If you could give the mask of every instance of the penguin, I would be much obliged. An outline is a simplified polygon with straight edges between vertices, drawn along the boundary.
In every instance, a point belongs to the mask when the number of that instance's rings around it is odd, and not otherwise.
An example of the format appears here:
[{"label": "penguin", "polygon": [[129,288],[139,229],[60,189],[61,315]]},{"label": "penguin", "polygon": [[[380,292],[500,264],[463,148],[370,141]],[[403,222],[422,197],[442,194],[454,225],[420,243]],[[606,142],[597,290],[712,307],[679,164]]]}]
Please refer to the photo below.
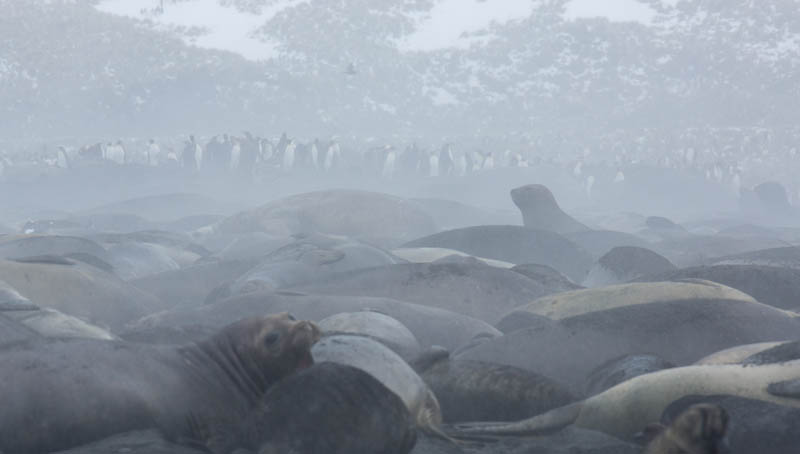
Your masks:
[{"label": "penguin", "polygon": [[393,176],[395,169],[395,164],[397,156],[395,151],[393,147],[389,146],[385,157],[382,171],[382,175],[384,178],[391,179]]},{"label": "penguin", "polygon": [[431,152],[428,159],[429,165],[429,177],[439,177],[439,156],[435,152]]},{"label": "penguin", "polygon": [[439,153],[439,157],[438,161],[439,169],[441,175],[449,175],[453,172],[454,160],[452,149],[450,144],[444,144],[441,149]]},{"label": "penguin", "polygon": [[319,169],[319,140],[315,139],[311,146],[310,152],[311,164],[314,170]]},{"label": "penguin", "polygon": [[151,138],[148,143],[147,156],[147,165],[155,167],[157,166],[160,158],[161,151],[159,145],[155,141],[155,140]]},{"label": "penguin", "polygon": [[468,165],[466,155],[464,152],[458,152],[455,161],[454,167],[456,176],[465,176],[467,171]]},{"label": "penguin", "polygon": [[58,146],[56,165],[60,168],[66,169],[71,167],[70,164],[70,159],[68,155],[67,150],[62,146]]},{"label": "penguin", "polygon": [[196,150],[196,144],[194,136],[190,134],[189,140],[185,142],[184,148],[181,157],[183,166],[185,169],[193,171],[198,169],[198,158]]},{"label": "penguin", "polygon": [[290,140],[284,151],[283,155],[282,170],[285,172],[291,172],[294,166],[295,156],[295,151],[297,146],[294,140]]},{"label": "penguin", "polygon": [[495,161],[494,152],[490,152],[486,157],[483,162],[483,170],[490,170],[494,169],[495,165]]},{"label": "penguin", "polygon": [[232,146],[230,154],[229,166],[229,170],[234,171],[238,169],[240,164],[241,150],[241,146],[240,142],[236,137],[232,141]]}]

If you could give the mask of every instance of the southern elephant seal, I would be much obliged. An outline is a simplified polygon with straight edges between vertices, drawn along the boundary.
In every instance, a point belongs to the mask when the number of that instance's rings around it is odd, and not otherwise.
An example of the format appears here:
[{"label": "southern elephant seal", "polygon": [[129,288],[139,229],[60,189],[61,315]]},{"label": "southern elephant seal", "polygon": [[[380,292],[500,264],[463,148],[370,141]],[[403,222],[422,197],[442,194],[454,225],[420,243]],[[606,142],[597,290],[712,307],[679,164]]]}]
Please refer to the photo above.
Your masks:
[{"label": "southern elephant seal", "polygon": [[584,287],[575,283],[559,271],[547,265],[529,263],[531,264],[520,264],[514,266],[510,269],[544,285],[548,289],[550,293],[560,293],[568,291],[582,289]]},{"label": "southern elephant seal", "polygon": [[646,447],[643,454],[678,454],[682,453],[701,454],[716,454],[727,451],[727,443],[726,436],[729,424],[729,415],[721,406],[705,403],[693,405],[678,415],[668,426],[664,427]]},{"label": "southern elephant seal", "polygon": [[67,314],[81,318],[102,327],[107,326],[114,330],[121,328],[125,323],[164,308],[164,304],[156,298],[128,284],[115,276],[89,265],[59,257],[42,257],[21,261],[0,261],[0,274],[6,282],[35,304],[42,307],[51,307]]},{"label": "southern elephant seal", "polygon": [[328,361],[352,366],[363,370],[371,375],[400,397],[406,406],[418,428],[431,434],[441,434],[442,415],[440,407],[435,395],[415,371],[399,356],[381,343],[363,336],[334,334],[324,337],[312,347],[311,352],[316,363]]},{"label": "southern elephant seal", "polygon": [[176,307],[183,306],[201,306],[211,293],[225,284],[238,278],[256,266],[258,262],[254,260],[234,260],[232,261],[207,261],[177,270],[161,272],[130,281],[131,285],[158,298],[163,301],[168,301]]},{"label": "southern elephant seal", "polygon": [[625,355],[652,354],[676,365],[688,365],[713,352],[747,343],[777,341],[795,338],[800,324],[795,314],[761,304],[739,291],[707,281],[692,281],[676,283],[627,284],[547,296],[516,309],[501,321],[498,327],[512,322],[528,311],[539,317],[532,326],[515,330],[502,337],[486,341],[460,353],[458,358],[490,361],[531,370],[583,390],[585,379],[590,372],[605,362]]},{"label": "southern elephant seal", "polygon": [[90,443],[56,453],[58,454],[107,454],[111,453],[140,454],[204,454],[201,450],[167,441],[156,429],[148,429],[122,433]]},{"label": "southern elephant seal", "polygon": [[693,364],[697,365],[712,365],[739,364],[746,359],[755,354],[783,344],[784,342],[778,341],[776,342],[763,342],[748,344],[731,347],[720,351],[712,353],[700,359]]},{"label": "southern elephant seal", "polygon": [[391,250],[392,254],[403,259],[413,263],[432,263],[453,255],[468,257],[472,257],[491,266],[502,268],[512,268],[514,264],[498,260],[484,258],[471,256],[463,252],[451,249],[430,247],[408,248],[403,247]]},{"label": "southern elephant seal", "polygon": [[794,246],[788,246],[784,247],[776,247],[765,249],[753,250],[746,252],[718,257],[711,260],[711,264],[724,265],[758,265],[790,268],[800,270],[800,247]]},{"label": "southern elephant seal", "polygon": [[240,422],[227,429],[227,433],[212,430],[207,445],[213,453],[228,454],[237,449],[244,449],[262,454],[315,454],[319,453],[336,454],[368,453],[407,454],[416,444],[416,429],[407,408],[399,397],[371,375],[356,367],[330,362],[321,362],[282,380],[270,388],[252,411]]},{"label": "southern elephant seal", "polygon": [[675,266],[664,257],[646,248],[630,246],[615,247],[598,259],[586,278],[582,283],[585,287],[597,287],[622,283],[632,280],[645,275],[661,273],[676,270]]},{"label": "southern elephant seal", "polygon": [[567,214],[560,208],[553,194],[546,186],[539,184],[532,184],[512,189],[510,193],[512,200],[521,212],[524,225],[529,228],[548,230],[563,234],[591,230]]},{"label": "southern elephant seal", "polygon": [[702,404],[718,406],[728,413],[730,421],[727,436],[729,448],[725,453],[734,454],[748,454],[752,453],[771,454],[794,454],[800,442],[800,435],[794,428],[800,424],[800,408],[786,406],[760,400],[727,395],[698,396],[692,395],[679,399],[672,403],[665,409],[661,419],[663,425],[668,426],[685,410],[695,405]]},{"label": "southern elephant seal", "polygon": [[750,252],[787,246],[786,242],[779,239],[758,237],[745,239],[720,235],[692,235],[684,238],[668,239],[651,244],[650,248],[667,258],[678,267],[688,267],[716,263],[720,258],[732,256],[736,256]]},{"label": "southern elephant seal", "polygon": [[800,309],[800,270],[788,267],[738,264],[716,264],[712,265],[691,267],[651,274],[646,274],[636,279],[637,282],[674,281],[686,279],[701,279],[719,283],[741,291],[753,297],[760,302],[771,306],[783,309],[796,310]]},{"label": "southern elephant seal", "polygon": [[693,395],[731,395],[764,401],[797,408],[800,404],[797,395],[786,397],[768,391],[771,386],[800,378],[800,360],[785,363],[756,366],[730,365],[688,366],[668,369],[636,377],[580,402],[568,405],[528,419],[510,423],[475,423],[458,425],[456,431],[468,435],[508,435],[531,434],[556,430],[571,424],[579,427],[601,431],[621,439],[630,440],[650,422],[659,421],[663,412],[672,402],[683,397]]},{"label": "southern elephant seal", "polygon": [[649,247],[649,243],[645,240],[630,233],[608,230],[587,230],[589,231],[575,232],[563,234],[563,236],[589,252],[592,256],[597,258],[602,256],[616,247],[640,247],[645,248]]},{"label": "southern elephant seal", "polygon": [[0,238],[0,258],[11,259],[47,255],[65,255],[75,253],[82,253],[92,255],[104,260],[108,259],[107,251],[99,244],[91,240],[75,236],[32,234],[34,235],[10,235]]},{"label": "southern elephant seal", "polygon": [[329,316],[319,321],[318,326],[326,333],[354,334],[372,338],[380,342],[408,361],[418,356],[422,352],[418,341],[412,332],[404,325],[394,318],[376,311],[363,310],[365,311],[340,313]]},{"label": "southern elephant seal", "polygon": [[566,389],[547,377],[522,369],[479,361],[451,359],[447,352],[434,349],[417,358],[412,365],[436,396],[441,406],[443,421],[447,423],[484,420],[497,421],[510,421],[532,416],[574,401],[576,397]]},{"label": "southern elephant seal", "polygon": [[320,235],[307,235],[266,255],[261,262],[229,285],[229,292],[220,291],[213,294],[218,298],[261,289],[279,289],[322,280],[341,272],[404,263],[406,262],[383,250],[370,245],[349,239]]},{"label": "southern elephant seal", "polygon": [[130,213],[157,222],[164,222],[199,214],[206,214],[229,215],[242,208],[239,204],[219,200],[199,194],[185,193],[172,193],[140,197],[107,204],[90,209],[89,213]]},{"label": "southern elephant seal", "polygon": [[43,339],[43,337],[38,333],[15,320],[7,317],[0,311],[0,349],[4,348],[7,346],[26,342],[35,339]]},{"label": "southern elephant seal", "polygon": [[597,394],[618,384],[633,378],[637,376],[670,368],[675,367],[675,365],[655,355],[641,354],[635,354],[633,355],[626,355],[619,358],[615,358],[603,364],[590,373],[587,379],[585,391],[585,395],[589,396]]},{"label": "southern elephant seal", "polygon": [[156,427],[170,440],[180,440],[187,435],[187,421],[192,417],[220,416],[234,420],[246,414],[271,385],[286,376],[313,363],[310,350],[319,337],[319,330],[313,323],[293,320],[286,313],[268,317],[253,317],[231,324],[204,341],[180,347],[155,347],[121,342],[84,339],[36,342],[5,349],[0,356],[0,392],[4,397],[3,411],[0,415],[0,451],[11,454],[49,452],[95,441],[118,433]]},{"label": "southern elephant seal", "polygon": [[320,320],[338,313],[360,311],[367,309],[383,313],[399,321],[412,332],[423,349],[435,345],[441,345],[449,349],[455,349],[468,342],[476,336],[485,335],[492,338],[503,334],[487,323],[477,319],[445,310],[387,298],[317,295],[283,291],[273,292],[259,292],[236,296],[208,305],[180,308],[150,315],[130,324],[122,335],[124,339],[147,342],[179,343],[202,339],[225,325],[242,317],[288,311],[303,319]]},{"label": "southern elephant seal", "polygon": [[[9,308],[3,309],[0,304],[0,313],[9,319],[13,319],[45,337],[56,338],[85,338],[111,340],[117,338],[108,331],[78,318],[63,313],[55,309],[35,306],[28,300],[26,305],[20,305],[15,308]],[[0,280],[0,288],[5,284]]]},{"label": "southern elephant seal", "polygon": [[385,297],[398,299],[439,308],[481,319],[491,323],[497,320],[499,313],[510,310],[548,293],[542,285],[517,273],[479,263],[414,263],[392,265],[333,274],[326,279],[291,288],[299,291],[318,294]]},{"label": "southern elephant seal", "polygon": [[510,225],[490,225],[462,228],[441,232],[414,240],[403,245],[404,248],[431,247],[453,249],[472,255],[517,264],[535,263],[549,266],[564,274],[574,281],[579,282],[584,279],[594,260],[588,252],[563,236],[553,231]]},{"label": "southern elephant seal", "polygon": [[237,233],[262,232],[284,236],[300,233],[316,233],[345,235],[382,246],[393,246],[436,231],[434,220],[412,202],[398,197],[378,193],[352,190],[328,190],[295,195],[271,202],[252,210],[239,213],[220,222],[213,229],[220,233]]}]

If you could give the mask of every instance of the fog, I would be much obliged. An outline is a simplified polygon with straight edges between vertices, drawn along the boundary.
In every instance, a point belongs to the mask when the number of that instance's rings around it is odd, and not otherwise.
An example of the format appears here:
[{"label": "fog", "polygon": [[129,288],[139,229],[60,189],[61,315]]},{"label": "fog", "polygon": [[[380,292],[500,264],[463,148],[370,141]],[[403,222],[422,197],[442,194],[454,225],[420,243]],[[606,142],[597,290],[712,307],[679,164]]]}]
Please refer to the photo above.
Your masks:
[{"label": "fog", "polygon": [[607,0],[0,0],[0,395],[0,453],[416,453],[785,453],[797,450],[800,315],[800,131],[795,120],[800,37],[797,0]]}]

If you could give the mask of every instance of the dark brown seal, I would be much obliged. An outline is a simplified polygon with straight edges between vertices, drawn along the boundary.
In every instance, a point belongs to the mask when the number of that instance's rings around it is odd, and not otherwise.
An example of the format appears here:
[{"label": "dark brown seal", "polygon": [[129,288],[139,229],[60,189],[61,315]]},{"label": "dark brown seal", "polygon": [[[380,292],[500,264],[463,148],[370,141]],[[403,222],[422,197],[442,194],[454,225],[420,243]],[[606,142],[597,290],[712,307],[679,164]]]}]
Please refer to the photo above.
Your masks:
[{"label": "dark brown seal", "polygon": [[[402,400],[372,375],[356,367],[330,362],[322,362],[288,377],[271,387],[255,409],[242,421],[230,426],[214,423],[206,444],[208,449],[217,454],[227,454],[243,450],[267,454],[293,453],[298,454],[344,454],[361,453],[406,454],[414,447],[417,434],[414,421]],[[203,438],[201,422],[199,436]]]},{"label": "dark brown seal", "polygon": [[296,321],[285,313],[277,315],[244,319],[226,327],[207,340],[181,347],[156,347],[116,341],[82,340],[35,342],[0,350],[0,395],[4,396],[0,420],[0,451],[6,454],[50,452],[88,443],[117,433],[154,427],[160,430],[168,440],[182,441],[187,435],[188,421],[212,415],[232,421],[247,414],[273,383],[314,363],[309,350],[319,338],[319,330],[312,322]]},{"label": "dark brown seal", "polygon": [[690,407],[682,413],[666,428],[651,425],[648,429],[658,433],[645,449],[644,454],[721,454],[727,451],[726,435],[728,427],[728,414],[722,407],[712,404],[697,404]]}]

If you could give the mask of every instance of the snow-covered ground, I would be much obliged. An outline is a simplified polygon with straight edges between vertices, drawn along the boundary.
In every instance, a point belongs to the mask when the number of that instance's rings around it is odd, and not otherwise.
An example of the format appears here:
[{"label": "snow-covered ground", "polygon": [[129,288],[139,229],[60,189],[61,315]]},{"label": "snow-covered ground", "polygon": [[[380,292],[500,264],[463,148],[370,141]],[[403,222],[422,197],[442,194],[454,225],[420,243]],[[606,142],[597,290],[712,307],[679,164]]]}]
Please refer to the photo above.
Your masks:
[{"label": "snow-covered ground", "polygon": [[190,29],[199,29],[199,33],[182,33],[183,38],[189,43],[204,48],[231,51],[251,60],[266,60],[276,56],[276,43],[267,41],[255,33],[258,29],[278,13],[287,9],[309,1],[310,0],[280,0],[263,9],[257,14],[241,11],[233,6],[222,6],[218,0],[188,0],[175,3],[165,0],[163,11],[159,11],[160,0],[103,0],[98,4],[97,9],[107,13],[151,21],[161,29],[186,31]]}]

